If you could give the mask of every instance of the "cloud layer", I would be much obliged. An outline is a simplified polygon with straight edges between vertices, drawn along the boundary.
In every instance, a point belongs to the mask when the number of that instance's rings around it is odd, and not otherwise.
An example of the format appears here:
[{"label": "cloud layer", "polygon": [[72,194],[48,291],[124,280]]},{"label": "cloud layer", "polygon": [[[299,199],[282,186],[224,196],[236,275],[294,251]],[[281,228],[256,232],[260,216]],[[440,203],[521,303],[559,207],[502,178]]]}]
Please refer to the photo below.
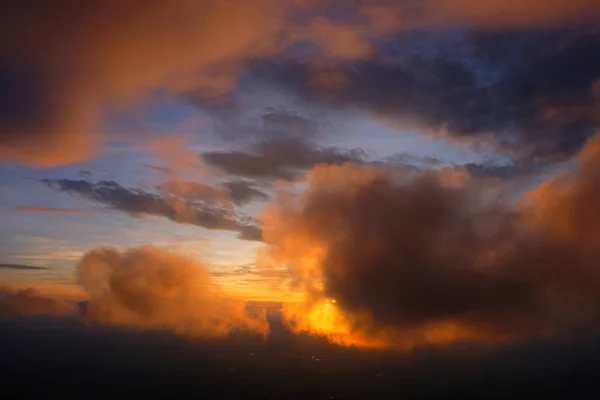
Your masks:
[{"label": "cloud layer", "polygon": [[[240,0],[174,0],[169,2],[133,0],[126,3],[117,0],[91,1],[60,0],[51,4],[35,0],[25,6],[18,1],[4,1],[0,7],[2,38],[0,42],[0,84],[3,94],[0,104],[0,160],[26,163],[40,168],[87,160],[98,152],[98,144],[107,139],[101,135],[102,117],[112,109],[134,104],[157,88],[176,93],[197,91],[199,97],[212,102],[235,86],[241,66],[248,61],[287,52],[295,44],[311,44],[318,49],[318,61],[364,59],[373,53],[372,37],[385,37],[404,31],[462,27],[479,30],[545,27],[581,22],[596,22],[600,16],[600,8],[594,0],[546,1],[528,0],[512,6],[498,0],[484,3],[469,0],[431,0],[419,3],[382,1],[346,2],[331,0],[259,0],[251,2]],[[368,63],[358,63],[356,75],[346,73],[320,74],[320,82],[335,82],[337,76],[354,82],[356,87],[345,94],[349,102],[369,103],[376,92],[382,90],[381,79],[392,82],[384,94],[389,96],[391,91],[415,88],[403,80],[416,66],[398,71],[397,78],[388,79],[397,67]],[[458,79],[458,83],[470,85],[468,78],[453,64],[435,63],[436,67]],[[552,75],[553,63],[543,57],[539,60]],[[362,74],[370,71],[379,73],[382,78],[361,78]],[[534,76],[526,76],[536,85],[546,83],[542,75],[539,79]],[[487,97],[485,93],[475,92],[470,97]],[[424,103],[413,96],[417,109]],[[512,100],[514,94],[503,94]]]}]

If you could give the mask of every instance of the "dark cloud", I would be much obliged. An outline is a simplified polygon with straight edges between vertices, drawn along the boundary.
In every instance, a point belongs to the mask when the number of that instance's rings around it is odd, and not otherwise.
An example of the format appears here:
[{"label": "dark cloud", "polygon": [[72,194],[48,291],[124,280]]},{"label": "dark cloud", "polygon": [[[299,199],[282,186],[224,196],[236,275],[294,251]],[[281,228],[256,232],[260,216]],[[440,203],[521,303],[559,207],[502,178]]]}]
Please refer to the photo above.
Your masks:
[{"label": "dark cloud", "polygon": [[217,187],[197,182],[190,181],[170,180],[158,186],[158,190],[162,193],[167,195],[180,197],[186,200],[208,202],[215,204],[220,204],[225,207],[231,207],[232,202],[237,206],[242,206],[254,201],[263,201],[269,198],[267,194],[257,188],[250,182],[241,180],[226,182]]},{"label": "dark cloud", "polygon": [[173,196],[190,201],[196,201],[225,206],[231,205],[230,199],[226,190],[202,183],[193,181],[171,180],[157,186],[157,188],[162,195]]},{"label": "dark cloud", "polygon": [[254,201],[265,201],[269,199],[269,196],[264,192],[258,189],[252,185],[252,183],[245,181],[231,181],[223,184],[224,187],[230,191],[230,196],[233,202],[237,205],[242,206]]},{"label": "dark cloud", "polygon": [[465,169],[474,177],[496,177],[502,179],[509,179],[519,177],[528,176],[540,171],[542,166],[530,165],[524,162],[515,162],[504,165],[498,165],[491,163],[467,163],[460,166]]},{"label": "dark cloud", "polygon": [[365,157],[364,152],[360,149],[344,150],[332,147],[319,147],[309,141],[298,139],[282,139],[280,140],[264,141],[256,143],[247,151],[208,152],[201,155],[208,164],[218,168],[231,175],[253,178],[293,180],[306,170],[317,164],[330,164],[359,163],[363,161]]},{"label": "dark cloud", "polygon": [[124,187],[113,181],[103,181],[93,182],[82,180],[74,180],[64,179],[58,180],[45,179],[41,180],[51,188],[84,198],[107,206],[112,209],[127,213],[132,216],[149,215],[164,217],[179,223],[196,225],[206,229],[235,231],[240,233],[240,238],[251,240],[255,240],[260,236],[256,233],[261,229],[252,225],[256,222],[250,218],[241,216],[232,207],[221,201],[215,201],[214,191],[203,192],[198,188],[207,189],[206,185],[198,184],[191,189],[189,185],[180,186],[172,184],[163,185],[163,190],[160,194],[138,189]]},{"label": "dark cloud", "polygon": [[417,165],[427,167],[432,167],[442,165],[444,162],[440,158],[432,156],[419,156],[406,152],[402,152],[393,155],[385,159],[385,163],[392,164],[413,165]]},{"label": "dark cloud", "polygon": [[[299,202],[283,198],[265,217],[263,226],[266,243],[271,244],[275,265],[287,265],[296,283],[307,295],[306,307],[291,316],[301,330],[329,335],[343,332],[344,323],[348,324],[348,335],[356,334],[391,345],[412,347],[415,343],[450,341],[473,338],[499,340],[511,337],[554,334],[579,326],[598,327],[598,313],[600,309],[599,220],[596,204],[600,199],[600,143],[596,138],[582,152],[572,175],[553,179],[529,194],[517,206],[490,196],[486,183],[452,171],[428,171],[400,177],[384,170],[361,167],[323,167],[315,169],[306,196]],[[334,298],[341,315],[336,323],[337,331],[318,330],[326,326],[314,320],[315,307]]]},{"label": "dark cloud", "polygon": [[45,315],[62,316],[75,314],[75,307],[67,302],[43,296],[33,288],[15,291],[0,287],[0,317],[13,317],[24,316]]},{"label": "dark cloud", "polygon": [[4,264],[0,263],[0,269],[7,269],[28,270],[44,270],[48,269],[46,267],[34,266],[18,264]]},{"label": "dark cloud", "polygon": [[239,238],[244,240],[255,241],[262,241],[263,237],[262,228],[254,221],[251,222],[253,223],[249,223],[241,227],[239,231]]},{"label": "dark cloud", "polygon": [[596,100],[593,90],[594,83],[600,76],[600,32],[594,29],[575,28],[558,30],[443,32],[416,31],[380,41],[375,52],[370,58],[327,65],[340,78],[337,86],[320,84],[316,79],[322,72],[314,63],[291,58],[258,62],[250,66],[249,76],[295,94],[306,101],[351,111],[358,110],[411,127],[420,126],[437,134],[470,144],[492,147],[509,155],[539,163],[546,163],[565,159],[576,153],[597,128],[598,118]]},{"label": "dark cloud", "polygon": [[502,164],[489,161],[483,162],[474,162],[462,164],[451,164],[439,158],[431,156],[422,157],[407,153],[399,153],[371,163],[371,165],[384,168],[399,170],[409,173],[421,172],[432,169],[449,168],[453,168],[457,170],[464,170],[470,174],[473,178],[497,178],[505,180],[522,177],[530,176],[542,170],[547,165],[543,164],[537,165],[525,160],[510,161],[507,163]]}]

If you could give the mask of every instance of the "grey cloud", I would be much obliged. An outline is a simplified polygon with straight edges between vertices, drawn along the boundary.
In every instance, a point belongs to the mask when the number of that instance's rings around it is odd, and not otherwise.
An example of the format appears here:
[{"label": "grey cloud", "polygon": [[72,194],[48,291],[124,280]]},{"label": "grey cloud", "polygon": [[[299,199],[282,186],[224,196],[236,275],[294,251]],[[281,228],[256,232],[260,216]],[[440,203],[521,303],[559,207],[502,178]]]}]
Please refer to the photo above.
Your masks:
[{"label": "grey cloud", "polygon": [[330,164],[359,163],[364,161],[365,155],[361,149],[344,150],[332,147],[319,147],[311,142],[297,139],[282,139],[256,143],[247,151],[208,152],[201,155],[208,164],[218,168],[231,175],[253,178],[272,179],[294,180],[304,171],[318,164]]},{"label": "grey cloud", "polygon": [[338,89],[314,84],[314,65],[294,58],[258,61],[249,66],[249,78],[291,92],[305,102],[352,112],[361,111],[403,124],[423,126],[458,140],[488,146],[519,159],[531,159],[541,164],[564,160],[575,154],[598,127],[598,112],[592,84],[600,78],[600,31],[580,28],[575,29],[500,32],[496,31],[459,33],[444,31],[412,32],[378,42],[377,50],[371,58],[340,63],[333,68],[344,80]]},{"label": "grey cloud", "polygon": [[232,181],[224,183],[223,186],[229,190],[231,199],[236,205],[240,206],[245,205],[251,202],[256,201],[265,201],[269,199],[269,196],[264,192],[256,188],[250,183],[246,181],[239,180],[237,181]]},{"label": "grey cloud", "polygon": [[[214,132],[227,142],[246,146],[262,142],[295,141],[299,142],[316,140],[324,134],[322,127],[330,123],[322,121],[313,116],[278,108],[268,107],[262,110],[259,115],[255,115],[252,105],[245,105],[227,115],[213,114],[215,119]],[[201,103],[191,102],[200,109],[206,110],[208,105]]]},{"label": "grey cloud", "polygon": [[113,181],[104,181],[92,182],[81,180],[60,179],[60,180],[45,179],[40,180],[53,189],[84,198],[91,201],[102,204],[112,209],[124,212],[132,216],[149,215],[164,217],[178,223],[190,224],[211,230],[226,230],[238,232],[241,239],[250,240],[257,240],[261,237],[256,233],[261,229],[252,225],[256,223],[251,219],[240,215],[232,208],[219,203],[213,202],[211,198],[203,199],[196,197],[187,198],[166,193],[157,194],[140,189],[124,187]]},{"label": "grey cloud", "polygon": [[0,263],[0,269],[6,269],[27,270],[44,270],[48,269],[46,267],[36,266],[17,264],[4,264]]}]

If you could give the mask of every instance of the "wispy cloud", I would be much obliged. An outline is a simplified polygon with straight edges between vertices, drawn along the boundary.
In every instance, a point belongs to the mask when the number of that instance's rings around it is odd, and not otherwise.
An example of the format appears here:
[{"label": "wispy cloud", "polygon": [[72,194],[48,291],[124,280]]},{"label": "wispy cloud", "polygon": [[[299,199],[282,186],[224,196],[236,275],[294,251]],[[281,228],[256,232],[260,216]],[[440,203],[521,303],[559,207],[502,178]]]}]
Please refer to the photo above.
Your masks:
[{"label": "wispy cloud", "polygon": [[92,182],[81,180],[60,179],[62,180],[42,179],[43,183],[56,190],[65,192],[71,195],[79,196],[91,201],[105,205],[112,209],[124,212],[134,217],[145,215],[164,217],[179,223],[195,225],[210,230],[225,230],[239,232],[239,238],[247,240],[261,240],[261,229],[252,218],[241,215],[231,206],[223,203],[214,190],[208,190],[205,185],[161,185],[162,193],[154,193],[141,189],[124,187],[113,181],[104,181]]},{"label": "wispy cloud", "polygon": [[88,215],[89,213],[85,211],[81,210],[65,208],[51,207],[46,207],[24,206],[18,206],[14,208],[16,211],[34,213],[58,214],[63,215]]},{"label": "wispy cloud", "polygon": [[45,270],[48,268],[40,266],[35,266],[19,264],[4,264],[0,263],[0,269],[5,269],[26,270]]}]

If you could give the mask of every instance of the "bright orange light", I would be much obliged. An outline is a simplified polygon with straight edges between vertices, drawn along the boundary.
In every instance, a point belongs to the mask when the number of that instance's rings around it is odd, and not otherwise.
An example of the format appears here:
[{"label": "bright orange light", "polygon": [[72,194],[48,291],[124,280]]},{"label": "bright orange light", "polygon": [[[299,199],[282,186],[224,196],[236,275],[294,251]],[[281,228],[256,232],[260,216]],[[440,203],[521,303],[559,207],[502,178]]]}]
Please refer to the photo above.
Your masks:
[{"label": "bright orange light", "polygon": [[309,334],[326,338],[332,343],[347,346],[352,346],[372,348],[386,347],[386,344],[380,340],[369,338],[358,330],[354,329],[347,317],[339,308],[335,299],[322,299],[313,304],[304,303],[296,304],[286,304],[283,309],[283,313],[287,326],[297,333],[305,332]]}]

